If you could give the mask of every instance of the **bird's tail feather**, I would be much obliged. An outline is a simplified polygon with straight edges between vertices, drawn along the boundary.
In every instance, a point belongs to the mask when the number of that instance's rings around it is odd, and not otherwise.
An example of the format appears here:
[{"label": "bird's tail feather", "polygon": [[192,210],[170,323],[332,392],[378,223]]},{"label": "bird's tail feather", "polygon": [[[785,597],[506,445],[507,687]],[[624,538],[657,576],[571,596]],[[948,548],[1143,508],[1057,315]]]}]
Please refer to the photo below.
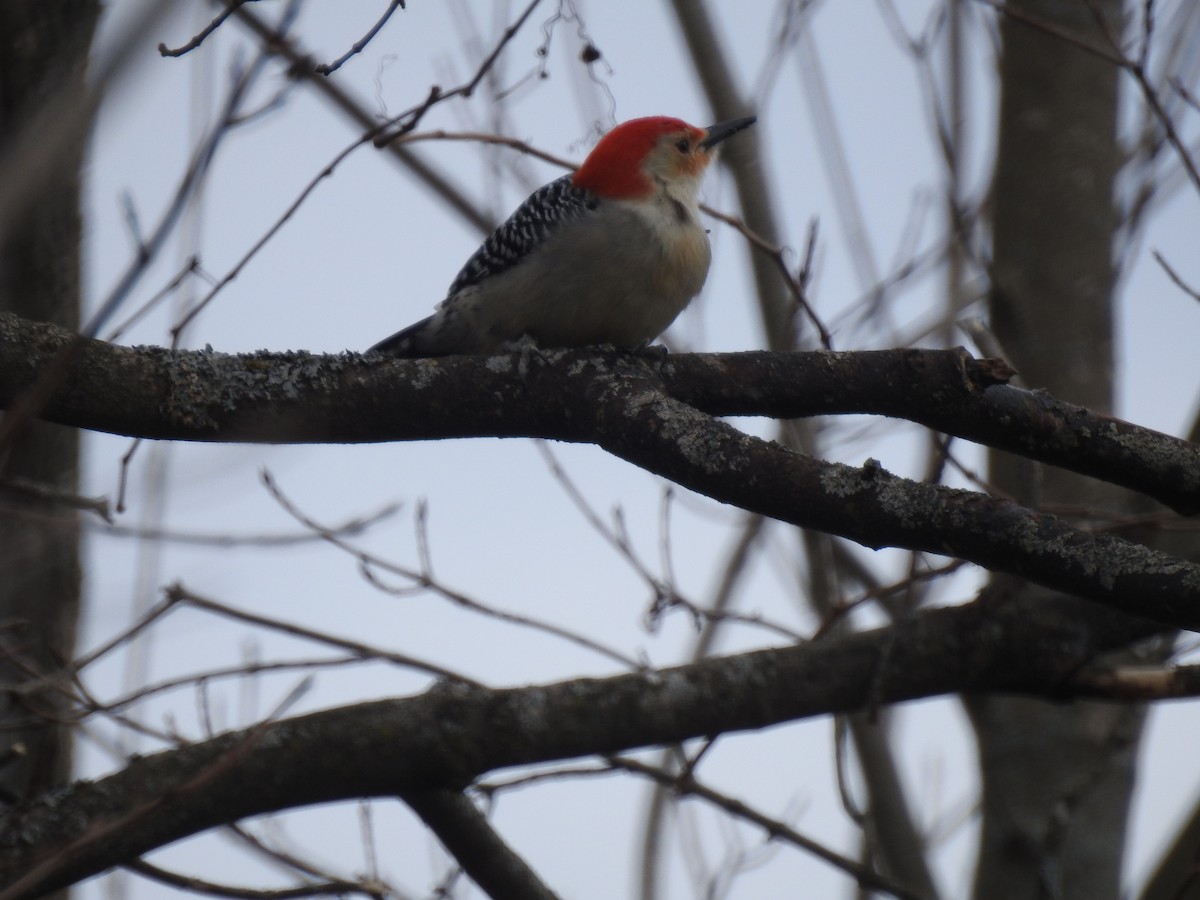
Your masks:
[{"label": "bird's tail feather", "polygon": [[415,358],[427,355],[422,345],[421,334],[430,323],[434,316],[429,316],[409,326],[372,346],[367,353],[377,353],[400,358]]}]

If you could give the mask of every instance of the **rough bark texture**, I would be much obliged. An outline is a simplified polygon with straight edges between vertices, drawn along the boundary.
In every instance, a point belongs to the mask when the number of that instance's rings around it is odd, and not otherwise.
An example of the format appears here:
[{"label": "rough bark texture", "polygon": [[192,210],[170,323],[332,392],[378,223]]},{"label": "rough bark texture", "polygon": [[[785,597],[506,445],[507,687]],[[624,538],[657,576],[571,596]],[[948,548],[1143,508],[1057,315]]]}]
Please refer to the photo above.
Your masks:
[{"label": "rough bark texture", "polygon": [[[391,362],[352,355],[256,354],[241,356],[107,345],[76,341],[75,361],[57,374],[61,389],[45,398],[41,414],[65,423],[151,438],[239,441],[355,441],[482,436],[526,436],[589,443],[700,494],[788,523],[845,537],[870,547],[896,546],[954,556],[1171,626],[1200,630],[1200,568],[1111,534],[1089,533],[1001,498],[898,478],[870,459],[860,466],[826,462],[742,432],[711,414],[696,384],[690,392],[680,371],[719,370],[731,361],[722,355],[659,360],[591,349],[554,353],[525,369],[515,356]],[[747,409],[767,407],[757,388],[778,381],[774,362],[785,368],[794,356],[852,371],[864,355],[898,377],[948,362],[947,379],[931,382],[934,396],[956,397],[984,420],[998,414],[1006,427],[995,435],[1007,446],[1005,434],[1041,429],[1038,415],[1016,416],[1010,404],[992,410],[989,397],[998,391],[1030,396],[994,383],[994,376],[971,378],[961,353],[905,350],[870,354],[764,354],[757,384],[754,365],[740,367]],[[72,342],[64,331],[0,315],[0,407],[6,403],[5,373],[22,371],[32,382],[55,370],[55,351]],[[1095,432],[1122,431],[1179,462],[1165,471],[1200,471],[1200,447],[1079,410],[1088,426],[1067,415],[1060,426],[1090,459]],[[1162,462],[1158,452],[1130,458],[1129,469],[1152,470]],[[710,397],[711,405],[729,413],[730,398]],[[1052,456],[1062,452],[1059,440],[1039,444]],[[850,395],[831,384],[829,394],[847,403]],[[894,394],[896,388],[877,378],[879,393]],[[1042,396],[1037,405],[1055,407],[1056,400]],[[692,396],[695,406],[677,399],[676,393]],[[1130,480],[1108,467],[1120,484]],[[961,433],[955,422],[942,430]]]},{"label": "rough bark texture", "polygon": [[656,355],[634,358],[625,353],[592,349],[542,352],[535,367],[522,366],[519,357],[464,357],[414,361],[366,360],[354,354],[320,356],[301,352],[240,354],[123,347],[75,338],[63,330],[0,314],[0,410],[27,400],[32,390],[41,392],[36,408],[43,419],[82,428],[145,438],[196,441],[292,443],[315,442],[345,443],[489,436],[530,436],[572,440],[597,440],[588,389],[620,371],[651,379],[656,390],[711,416],[753,415],[787,419],[824,414],[864,413],[906,419],[952,435],[1065,468],[1145,494],[1185,515],[1200,512],[1200,446],[1002,382],[1011,374],[1003,362],[973,359],[962,351],[914,350]]},{"label": "rough bark texture", "polygon": [[[0,487],[0,683],[18,686],[72,657],[79,606],[80,575],[77,526],[71,513]],[[0,237],[0,309],[75,329],[79,321],[81,227],[79,174],[84,148],[81,144],[32,208],[16,211],[17,229]],[[99,9],[95,0],[47,3],[42,0],[5,0],[0,6],[0,139],[12,140],[29,116],[60,90],[82,90],[85,63]],[[9,691],[0,696],[0,801],[35,796],[69,779],[71,761],[69,730],[53,722],[63,703],[52,691],[24,692]],[[39,422],[24,422],[0,448],[0,476],[71,494],[76,490],[80,438],[77,430]]]},{"label": "rough bark texture", "polygon": [[[999,144],[994,186],[994,251],[992,325],[1006,355],[1028,385],[1105,412],[1113,398],[1114,181],[1120,159],[1116,137],[1118,69],[1103,59],[1016,18],[1001,16],[1002,60]],[[1143,716],[1141,707],[1078,702],[1065,707],[1035,700],[988,697],[967,702],[978,738],[983,784],[983,823],[975,898],[1117,898],[1134,764]],[[1115,510],[1125,501],[1109,486],[1001,453],[991,453],[991,482],[1021,503],[1035,508],[1051,504]],[[1012,9],[1102,46],[1105,40],[1093,13],[1101,9],[1119,34],[1122,9],[1119,0],[1009,0]],[[1060,605],[1085,629],[1093,611],[1075,601],[1026,584],[1016,598]]]}]

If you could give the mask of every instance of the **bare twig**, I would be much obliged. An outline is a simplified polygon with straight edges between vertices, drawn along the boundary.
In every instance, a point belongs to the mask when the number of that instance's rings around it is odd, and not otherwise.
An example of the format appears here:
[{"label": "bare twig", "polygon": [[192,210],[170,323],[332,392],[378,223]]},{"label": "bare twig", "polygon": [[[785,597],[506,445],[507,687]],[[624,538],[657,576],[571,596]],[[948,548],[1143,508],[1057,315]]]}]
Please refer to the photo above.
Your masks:
[{"label": "bare twig", "polygon": [[430,140],[458,142],[472,142],[509,147],[523,154],[531,156],[561,167],[569,172],[578,169],[577,164],[565,158],[540,149],[522,140],[498,134],[474,131],[462,132],[452,132],[440,129],[408,133],[394,139],[393,144],[400,146]]},{"label": "bare twig", "polygon": [[[532,0],[513,24],[506,28],[497,44],[481,64],[471,79],[465,83],[448,91],[442,91],[437,85],[431,88],[425,102],[389,120],[379,131],[375,140],[376,146],[382,146],[414,130],[427,111],[436,104],[454,97],[470,97],[476,88],[492,68],[504,48],[517,34],[540,2],[540,0]],[[391,132],[385,129],[396,129]]]},{"label": "bare twig", "polygon": [[[380,122],[364,105],[340,86],[337,81],[317,74],[310,57],[291,41],[283,38],[270,26],[243,6],[237,12],[237,18],[253,32],[265,49],[288,61],[291,75],[302,79],[315,88],[366,132],[364,138],[374,139],[388,124]],[[418,158],[405,148],[389,146],[388,151],[391,155],[444,200],[449,208],[482,233],[490,232],[494,225],[487,214],[471,201],[445,176],[428,163]]]},{"label": "bare twig", "polygon": [[[237,547],[290,547],[322,540],[322,536],[309,531],[290,533],[248,533],[244,534],[192,532],[118,525],[103,526],[97,525],[94,529],[97,535],[136,539],[142,541],[158,541],[175,544],[228,548]],[[376,512],[353,518],[339,525],[330,526],[330,533],[341,536],[354,536],[393,516],[402,508],[402,504],[388,504]]]},{"label": "bare twig", "polygon": [[269,473],[264,470],[262,480],[272,496],[289,515],[331,544],[354,557],[358,561],[360,571],[373,585],[390,593],[407,593],[413,589],[392,587],[379,580],[372,570],[378,569],[409,581],[418,589],[425,589],[464,608],[507,623],[536,630],[563,639],[613,660],[632,670],[639,670],[643,666],[632,657],[586,636],[554,624],[491,607],[435,581],[429,570],[417,572],[395,564],[355,547],[305,514],[287,498]]},{"label": "bare twig", "polygon": [[295,900],[299,898],[353,895],[359,894],[381,900],[388,896],[380,887],[366,883],[347,881],[325,881],[289,888],[257,889],[221,884],[194,876],[182,875],[138,859],[125,867],[146,878],[190,893],[236,900]]},{"label": "bare twig", "polygon": [[354,151],[369,141],[369,136],[363,136],[346,147],[310,181],[287,208],[220,280],[170,329],[172,336],[172,346],[177,346],[182,332],[228,284],[235,280],[252,260],[294,215],[322,181],[332,176],[336,168]]},{"label": "bare twig", "polygon": [[812,640],[817,640],[827,636],[834,625],[840,621],[850,612],[869,602],[896,595],[915,583],[931,581],[952,573],[967,564],[961,560],[954,560],[949,563],[923,571],[912,570],[907,577],[898,581],[868,589],[852,599],[842,601],[825,617],[817,631],[812,635]]},{"label": "bare twig", "polygon": [[[241,105],[262,72],[269,57],[261,53],[231,85],[223,107],[215,125],[192,157],[167,208],[162,213],[157,224],[144,241],[140,250],[101,303],[81,332],[85,337],[94,337],[125,300],[164,245],[209,169],[220,143],[230,132]],[[293,10],[285,10],[284,23],[290,20]]]},{"label": "bare twig", "polygon": [[356,653],[347,656],[332,658],[309,658],[260,662],[243,662],[223,668],[209,669],[151,684],[125,695],[106,702],[90,701],[88,707],[98,712],[114,713],[132,706],[148,698],[182,688],[197,686],[228,678],[236,678],[265,673],[278,673],[294,671],[305,672],[366,664],[381,661]]},{"label": "bare twig", "polygon": [[854,879],[862,887],[884,892],[903,900],[923,900],[923,898],[850,858],[846,857],[803,835],[781,820],[766,815],[740,801],[706,787],[691,776],[681,777],[627,757],[612,756],[607,759],[616,768],[640,775],[671,788],[682,796],[695,796],[708,802],[735,817],[751,823],[766,831],[770,839],[784,841],[804,850],[836,867]]},{"label": "bare twig", "polygon": [[167,284],[121,322],[112,328],[103,339],[107,341],[115,341],[130,328],[156,307],[160,303],[176,291],[190,275],[197,275],[201,277],[212,279],[204,271],[197,256],[192,256],[177,274]]},{"label": "bare twig", "polygon": [[1155,250],[1152,255],[1173,282],[1182,290],[1195,300],[1200,301],[1200,291],[1186,283],[1183,279],[1165,259],[1159,251]]},{"label": "bare twig", "polygon": [[321,64],[314,67],[317,73],[323,75],[330,75],[356,54],[361,53],[370,42],[379,32],[398,8],[405,8],[405,0],[391,0],[386,10],[368,32],[359,40],[355,42],[347,52],[330,64]]},{"label": "bare twig", "polygon": [[410,668],[454,682],[477,685],[475,681],[461,674],[432,663],[414,657],[355,641],[337,637],[327,632],[314,630],[292,623],[245,611],[205,598],[186,589],[177,583],[166,588],[167,598],[173,603],[183,603],[231,619],[248,623],[346,651],[365,659],[376,659]]},{"label": "bare twig", "polygon": [[653,601],[646,615],[647,626],[654,631],[662,614],[670,608],[681,608],[690,612],[697,621],[701,621],[701,614],[695,604],[679,593],[668,571],[663,577],[656,576],[638,554],[637,550],[624,525],[623,513],[619,508],[614,511],[613,523],[609,524],[595,511],[544,441],[537,441],[537,447],[551,473],[585,520],[622,558],[652,592]]},{"label": "bare twig", "polygon": [[749,241],[752,246],[770,258],[796,303],[818,330],[821,344],[825,349],[833,349],[831,333],[808,301],[806,290],[812,275],[812,264],[815,253],[818,228],[816,220],[811,220],[807,233],[803,262],[794,276],[790,270],[785,256],[787,247],[773,245],[749,226],[743,219],[720,212],[702,203],[701,209],[713,217],[735,228]]},{"label": "bare twig", "polygon": [[[249,848],[265,859],[305,878],[334,883],[346,881],[318,867],[312,861],[276,846],[272,846],[241,824],[234,823],[226,826],[225,830],[234,836],[245,846]],[[397,892],[384,883],[368,881],[348,882],[357,885],[358,889],[379,900],[392,900],[397,896]]]},{"label": "bare twig", "polygon": [[[87,497],[50,485],[12,477],[0,477],[0,499],[5,494],[18,495],[48,505],[92,512],[110,525],[113,521],[109,500],[106,496],[96,497]],[[24,505],[14,510],[5,510],[6,514],[21,516],[26,512]]]},{"label": "bare twig", "polygon": [[162,57],[177,58],[197,48],[243,4],[251,0],[224,0],[226,7],[211,20],[209,24],[184,44],[176,48],[168,48],[166,44],[160,42],[157,49]]}]

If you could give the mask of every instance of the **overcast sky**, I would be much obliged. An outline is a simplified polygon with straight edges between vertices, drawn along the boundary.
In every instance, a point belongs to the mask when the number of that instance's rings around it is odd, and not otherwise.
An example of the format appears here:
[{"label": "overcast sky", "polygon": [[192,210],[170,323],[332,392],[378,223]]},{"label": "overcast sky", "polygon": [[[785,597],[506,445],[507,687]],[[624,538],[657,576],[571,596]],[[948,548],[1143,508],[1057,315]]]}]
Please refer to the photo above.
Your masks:
[{"label": "overcast sky", "polygon": [[[496,607],[560,624],[657,666],[684,660],[695,635],[682,612],[647,630],[648,586],[580,514],[532,441],[472,440],[340,447],[143,445],[132,460],[125,524],[240,536],[301,531],[259,481],[264,467],[305,513],[330,526],[399,503],[402,511],[355,541],[403,565],[418,565],[413,511],[424,500],[435,572],[446,584]],[[807,36],[781,56],[773,52],[784,21],[775,2],[711,5],[742,90],[758,104],[760,137],[787,245],[801,248],[811,219],[820,223],[816,276],[809,294],[841,350],[914,343],[941,307],[941,274],[914,279],[868,324],[852,316],[870,283],[939,238],[941,170],[922,81],[876,2],[816,3]],[[482,236],[385,155],[367,145],[348,156],[184,335],[183,345],[221,350],[360,350],[430,311]],[[88,543],[85,650],[111,636],[171,581],[240,608],[421,656],[497,686],[618,672],[621,665],[573,645],[474,615],[434,597],[385,595],[360,578],[353,558],[325,544],[219,549],[94,536]],[[505,51],[491,81],[471,99],[437,105],[421,129],[500,131],[572,160],[583,159],[598,126],[647,114],[670,114],[706,126],[713,119],[666,6],[625,0],[575,3],[603,62],[584,68],[575,23],[549,23],[555,4],[545,2]],[[131,257],[127,196],[144,233],[154,226],[228,87],[232,66],[251,62],[255,47],[236,23],[181,59],[161,59],[155,44],[181,45],[208,19],[172,19],[130,61],[133,73],[102,109],[87,173],[87,286],[93,306],[106,295]],[[225,139],[195,210],[122,309],[126,314],[159,291],[194,253],[211,276],[223,277],[361,130],[309,88],[300,85],[275,109]],[[1149,255],[1156,249],[1197,284],[1198,197],[1186,188],[1155,214],[1120,293],[1121,416],[1178,435],[1196,413],[1200,306],[1172,286]],[[600,900],[630,893],[645,785],[613,777],[560,783],[504,796],[495,815],[499,827],[553,887],[574,900]],[[332,79],[374,111],[390,116],[468,78],[522,4],[414,1]],[[853,855],[856,835],[836,795],[830,722],[813,721],[720,741],[705,764],[708,781]],[[974,752],[955,701],[907,705],[896,717],[905,776],[927,828],[962,815],[934,857],[947,895],[965,893],[973,859]],[[138,651],[97,666],[87,684],[102,697],[116,697],[133,675],[155,680],[246,660],[313,656],[318,647],[186,610],[165,621]],[[1198,719],[1193,703],[1155,710],[1131,843],[1135,875],[1194,794],[1200,777],[1191,745]],[[742,238],[713,221],[714,264],[705,291],[668,333],[678,347],[729,352],[763,347]],[[661,575],[665,483],[593,448],[554,445],[550,450],[604,519],[617,509],[646,566]],[[678,488],[670,500],[670,565],[684,594],[705,603],[743,514]],[[507,151],[442,141],[417,148],[498,220],[560,169]],[[787,529],[777,528],[738,605],[808,633],[815,623],[796,592],[796,543]],[[377,806],[382,868],[387,876],[420,897],[445,866],[431,838],[395,803]],[[734,881],[731,898],[846,894],[847,879],[796,850],[775,848],[768,862]],[[287,815],[283,830],[305,851],[345,873],[363,869],[357,811],[350,805]],[[986,190],[995,114],[991,43],[976,27],[970,49],[968,195]],[[293,34],[316,60],[334,60],[367,31],[386,3],[306,3]],[[401,670],[372,666],[323,672],[292,712],[422,690],[429,680]],[[857,420],[822,452],[856,465],[872,455],[898,474],[919,474],[920,430]],[[823,82],[860,206],[870,262],[856,264],[817,135],[829,133],[813,102]],[[218,728],[246,725],[271,710],[301,678],[295,672],[259,679],[250,692],[227,680],[210,687],[211,714]],[[272,873],[207,835],[162,853],[163,863],[231,882],[265,883]],[[757,849],[762,837],[690,806],[685,828],[714,867],[733,841]],[[87,441],[87,493],[115,495],[127,440],[94,435]],[[180,305],[204,295],[206,282],[196,279],[118,340],[125,343],[166,344]],[[197,737],[205,733],[194,692],[178,692],[141,709],[148,721]],[[778,644],[773,634],[744,627],[726,632],[720,652]],[[119,766],[108,752],[85,740],[81,763],[89,776]],[[708,204],[734,210],[728,176],[714,173],[705,185]],[[697,896],[675,853],[665,900]],[[275,65],[257,83],[251,109],[287,85]],[[899,5],[913,35],[924,29],[932,3]],[[897,573],[905,554],[862,551],[872,564]],[[978,577],[967,573],[946,597],[967,598]],[[545,28],[553,35],[543,79],[536,76]],[[494,114],[494,91],[512,88],[501,118]],[[166,889],[139,884],[135,897],[167,897]],[[169,488],[158,500],[148,484],[157,471]],[[257,14],[276,17],[280,3],[260,3]],[[770,422],[739,422],[770,435]],[[144,5],[122,0],[117,14]]]}]

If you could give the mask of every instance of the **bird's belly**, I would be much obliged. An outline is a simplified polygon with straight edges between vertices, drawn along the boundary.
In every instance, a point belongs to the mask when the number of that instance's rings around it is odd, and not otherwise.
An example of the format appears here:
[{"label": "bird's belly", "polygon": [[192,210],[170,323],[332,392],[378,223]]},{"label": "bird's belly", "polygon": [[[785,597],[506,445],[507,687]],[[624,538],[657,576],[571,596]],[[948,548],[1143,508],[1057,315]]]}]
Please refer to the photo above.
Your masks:
[{"label": "bird's belly", "polygon": [[578,241],[553,249],[541,266],[516,266],[498,278],[493,295],[480,304],[484,328],[494,341],[493,351],[527,333],[545,348],[607,344],[633,347],[657,338],[701,289],[708,269],[709,249],[706,234],[699,228],[672,236],[669,244],[648,230],[632,229],[615,242],[609,236],[601,246]]}]

